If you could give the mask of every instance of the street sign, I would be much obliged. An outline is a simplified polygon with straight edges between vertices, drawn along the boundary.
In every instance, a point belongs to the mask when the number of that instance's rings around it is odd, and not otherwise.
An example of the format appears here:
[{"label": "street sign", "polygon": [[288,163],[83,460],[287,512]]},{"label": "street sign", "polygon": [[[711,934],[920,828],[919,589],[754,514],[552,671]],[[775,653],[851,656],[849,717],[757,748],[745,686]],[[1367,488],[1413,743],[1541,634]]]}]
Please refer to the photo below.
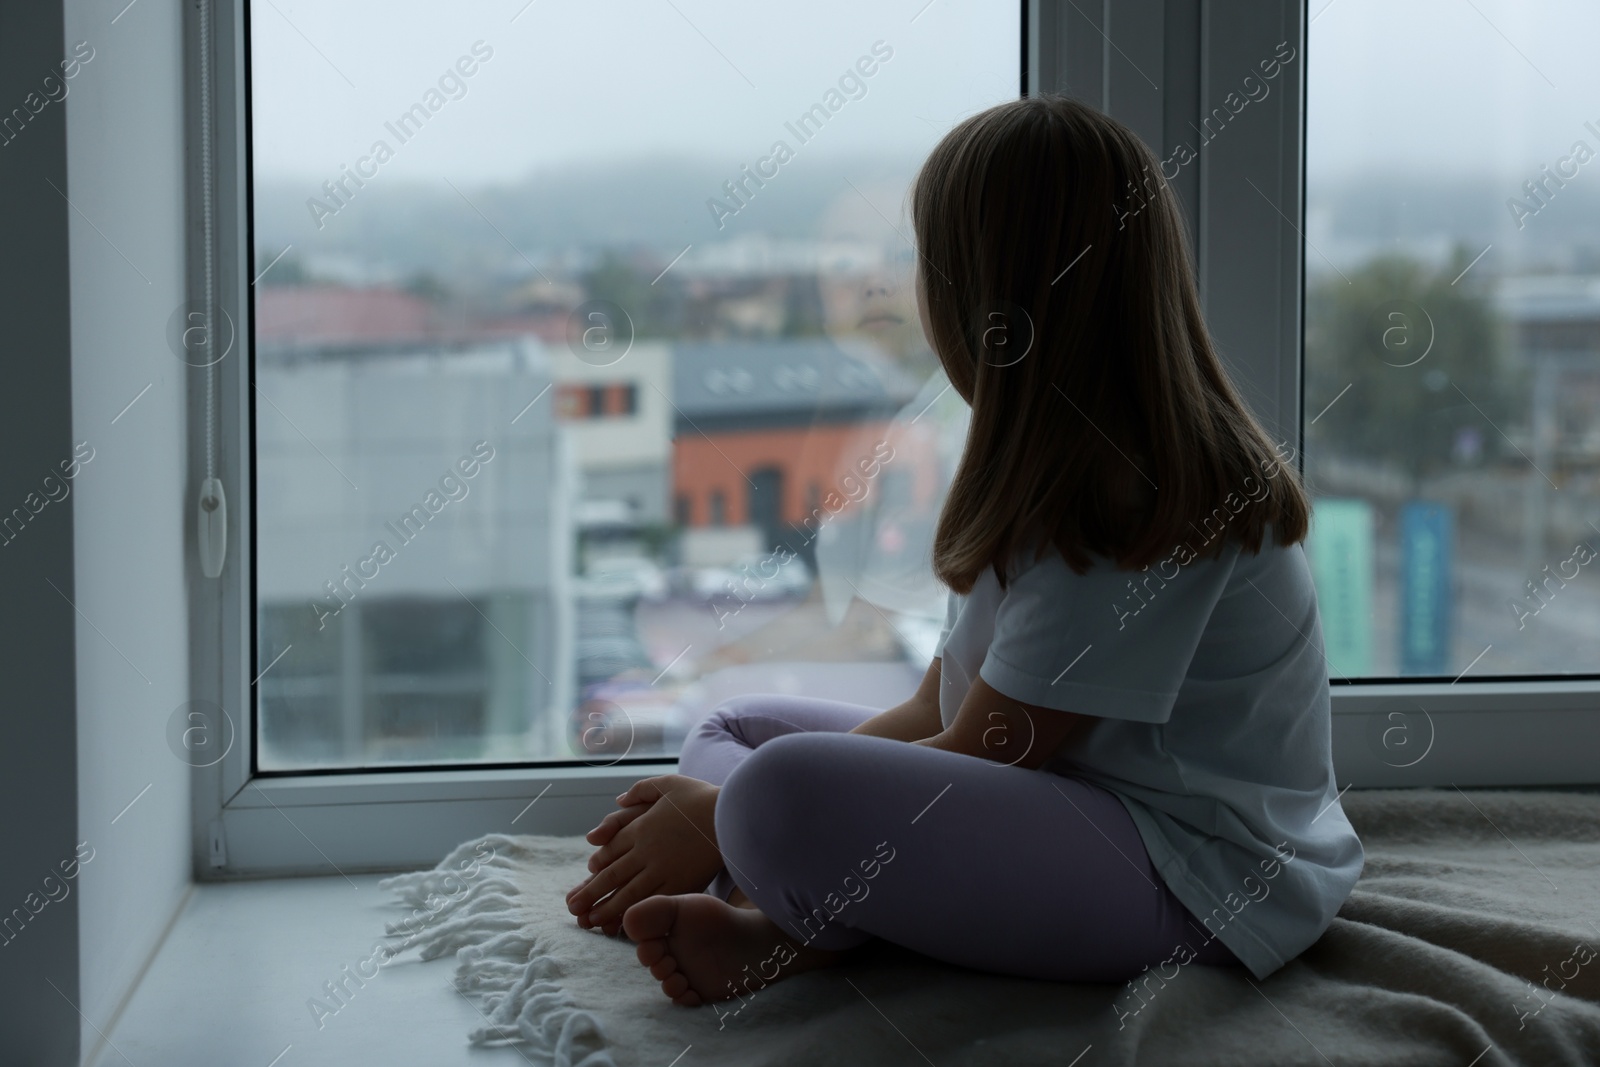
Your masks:
[{"label": "street sign", "polygon": [[1329,673],[1331,678],[1353,678],[1371,675],[1373,568],[1373,515],[1371,505],[1360,499],[1322,498],[1315,501],[1311,533],[1307,543],[1320,611]]},{"label": "street sign", "polygon": [[1446,675],[1451,671],[1452,593],[1454,515],[1451,506],[1433,502],[1413,501],[1402,506],[1400,513],[1400,673]]}]

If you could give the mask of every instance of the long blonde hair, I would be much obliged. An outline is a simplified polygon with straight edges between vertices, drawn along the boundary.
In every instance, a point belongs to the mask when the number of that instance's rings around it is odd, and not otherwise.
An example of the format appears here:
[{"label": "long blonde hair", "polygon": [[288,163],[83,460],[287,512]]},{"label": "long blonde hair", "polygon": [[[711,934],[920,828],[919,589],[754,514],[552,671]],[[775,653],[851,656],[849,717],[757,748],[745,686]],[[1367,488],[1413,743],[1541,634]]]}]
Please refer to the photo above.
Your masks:
[{"label": "long blonde hair", "polygon": [[1311,509],[1306,493],[1228,378],[1204,324],[1178,204],[1149,149],[1125,126],[1068,97],[1040,96],[1001,104],[962,121],[935,148],[915,179],[911,203],[930,340],[953,386],[973,409],[966,445],[935,532],[933,570],[948,587],[965,594],[986,566],[1005,584],[1005,563],[1020,550],[1051,545],[1081,574],[1100,556],[1127,570],[1148,566],[1196,538],[1196,522],[1221,515],[1226,531],[1205,552],[1233,539],[1258,552],[1269,527],[1279,545],[1305,538]]}]

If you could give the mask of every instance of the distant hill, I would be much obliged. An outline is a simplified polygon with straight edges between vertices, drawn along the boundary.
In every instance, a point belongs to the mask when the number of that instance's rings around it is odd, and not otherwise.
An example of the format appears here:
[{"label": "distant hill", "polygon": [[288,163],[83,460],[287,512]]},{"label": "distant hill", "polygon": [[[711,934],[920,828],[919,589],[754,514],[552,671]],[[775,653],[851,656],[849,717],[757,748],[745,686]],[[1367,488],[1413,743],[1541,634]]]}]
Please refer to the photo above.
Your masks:
[{"label": "distant hill", "polygon": [[[1308,182],[1308,201],[1324,210],[1307,218],[1306,233],[1319,251],[1342,267],[1355,266],[1382,251],[1434,252],[1444,255],[1453,241],[1470,247],[1469,256],[1492,243],[1496,248],[1484,264],[1496,273],[1513,266],[1523,271],[1541,266],[1585,273],[1600,271],[1600,175],[1582,172],[1554,194],[1535,216],[1524,218],[1520,231],[1506,203],[1509,197],[1527,198],[1523,190],[1505,179],[1485,175],[1441,173],[1428,175],[1373,174],[1337,183]],[[1308,264],[1317,267],[1318,252],[1309,253]]]},{"label": "distant hill", "polygon": [[389,265],[398,271],[456,275],[481,271],[483,263],[503,263],[526,271],[518,252],[542,267],[562,253],[610,246],[670,249],[672,256],[686,244],[759,233],[777,237],[814,237],[827,206],[842,197],[859,199],[850,184],[872,192],[876,208],[900,224],[900,195],[918,160],[892,157],[807,158],[802,150],[719,231],[705,202],[738,174],[739,160],[643,159],[632,165],[566,169],[534,175],[518,183],[484,186],[455,181],[459,193],[444,181],[424,185],[387,179],[381,171],[318,230],[305,203],[312,195],[333,206],[320,189],[298,183],[264,182],[256,186],[256,242],[259,249],[278,249],[293,242],[298,256],[347,257]]},{"label": "distant hill", "polygon": [[[302,183],[264,182],[256,187],[256,242],[269,256],[292,242],[297,258],[341,259],[389,269],[399,276],[424,272],[468,284],[486,274],[530,274],[524,256],[542,269],[605,247],[654,249],[670,259],[688,243],[704,244],[758,233],[777,238],[817,237],[824,214],[842,201],[862,211],[852,184],[873,196],[873,207],[910,234],[901,210],[905,184],[920,160],[886,155],[843,159],[806,155],[804,148],[719,231],[706,204],[748,159],[642,158],[631,164],[565,168],[506,184],[484,185],[464,181],[417,184],[379,173],[318,231],[305,202],[323,191]],[[1442,258],[1451,243],[1497,247],[1484,266],[1494,273],[1510,266],[1600,271],[1600,175],[1585,170],[1518,231],[1505,200],[1524,193],[1504,179],[1470,174],[1374,174],[1329,185],[1310,178],[1311,201],[1323,209],[1307,220],[1314,270],[1321,254],[1341,266],[1357,264],[1386,249]]]}]

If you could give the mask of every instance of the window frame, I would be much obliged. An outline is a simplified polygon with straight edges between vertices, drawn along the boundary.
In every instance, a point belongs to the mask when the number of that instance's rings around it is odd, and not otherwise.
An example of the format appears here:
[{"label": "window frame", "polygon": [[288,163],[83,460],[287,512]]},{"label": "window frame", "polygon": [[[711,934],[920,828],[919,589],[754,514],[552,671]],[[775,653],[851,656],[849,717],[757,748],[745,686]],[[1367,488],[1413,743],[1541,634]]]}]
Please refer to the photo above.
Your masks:
[{"label": "window frame", "polygon": [[[191,699],[227,708],[232,741],[220,761],[192,769],[194,867],[200,880],[387,870],[431,864],[462,840],[486,832],[573,834],[590,829],[626,786],[641,776],[674,772],[675,759],[631,759],[604,766],[581,763],[257,773],[255,767],[254,437],[249,114],[249,0],[221,0],[212,7],[210,41],[203,40],[199,5],[185,5],[186,126],[192,147],[203,142],[208,114],[214,166],[205,174],[199,150],[189,151],[190,307],[200,307],[210,262],[217,306],[237,350],[215,364],[217,471],[229,496],[226,559],[221,578],[203,578],[194,527],[185,553],[191,568]],[[1302,420],[1303,239],[1294,221],[1303,218],[1306,19],[1304,0],[1268,0],[1242,9],[1182,0],[1126,0],[1089,4],[1067,0],[1022,0],[1021,68],[1025,92],[1067,91],[1109,112],[1157,147],[1189,139],[1185,129],[1285,40],[1297,50],[1270,97],[1252,105],[1252,120],[1231,126],[1171,181],[1185,206],[1207,320],[1241,388],[1271,433],[1300,449]],[[1599,682],[1583,680],[1472,680],[1455,683],[1376,681],[1332,684],[1332,735],[1339,782],[1343,786],[1555,785],[1600,783],[1600,766],[1583,755],[1600,749]],[[189,501],[206,475],[207,373],[188,374]],[[1425,757],[1405,765],[1374,739],[1397,722],[1427,741]],[[208,181],[214,225],[208,234],[202,209]],[[1153,91],[1145,72],[1160,72],[1162,91]]]}]

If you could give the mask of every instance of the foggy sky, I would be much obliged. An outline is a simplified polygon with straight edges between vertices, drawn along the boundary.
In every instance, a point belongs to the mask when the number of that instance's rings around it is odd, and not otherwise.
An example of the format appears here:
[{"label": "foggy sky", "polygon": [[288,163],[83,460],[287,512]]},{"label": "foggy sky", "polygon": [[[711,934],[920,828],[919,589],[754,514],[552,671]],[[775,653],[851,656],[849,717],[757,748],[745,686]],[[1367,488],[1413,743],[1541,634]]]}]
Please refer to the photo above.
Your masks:
[{"label": "foggy sky", "polygon": [[[467,185],[517,179],[536,169],[665,153],[726,158],[730,171],[763,155],[792,119],[818,100],[879,40],[895,51],[805,152],[840,155],[875,150],[921,154],[960,116],[1017,94],[1018,9],[1011,0],[832,0],[774,6],[718,0],[484,1],[448,8],[428,0],[263,0],[254,6],[255,160],[260,176],[320,182],[357,160],[381,136],[397,151],[384,167],[410,180],[450,179]],[[1311,0],[1308,102],[1308,160],[1312,182],[1386,169],[1415,173],[1490,172],[1521,181],[1566,152],[1584,132],[1584,120],[1600,121],[1600,5],[1571,0]],[[384,130],[480,39],[494,54],[414,139],[402,147]]]}]

